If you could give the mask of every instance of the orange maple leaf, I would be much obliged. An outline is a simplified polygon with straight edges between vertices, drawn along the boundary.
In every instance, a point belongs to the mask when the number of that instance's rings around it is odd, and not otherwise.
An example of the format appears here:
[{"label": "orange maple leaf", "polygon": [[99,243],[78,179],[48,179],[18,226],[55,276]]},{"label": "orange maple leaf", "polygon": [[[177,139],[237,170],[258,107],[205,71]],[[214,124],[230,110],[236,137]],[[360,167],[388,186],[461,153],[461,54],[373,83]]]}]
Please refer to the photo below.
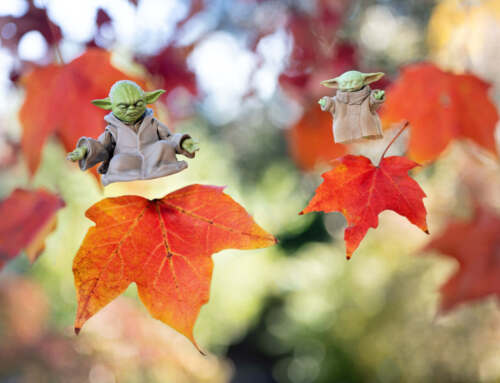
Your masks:
[{"label": "orange maple leaf", "polygon": [[103,118],[107,112],[92,105],[90,100],[106,97],[111,86],[117,81],[129,78],[144,87],[144,82],[140,79],[131,77],[112,66],[110,53],[99,49],[89,49],[84,54],[65,65],[57,65],[53,64],[37,68],[22,77],[21,81],[26,90],[25,100],[20,110],[19,116],[23,131],[21,146],[31,174],[35,173],[39,165],[41,152],[47,138],[55,133],[59,137],[67,151],[73,150],[80,136],[86,136],[96,138],[104,131],[104,126]]},{"label": "orange maple leaf", "polygon": [[346,218],[348,225],[344,233],[347,260],[357,248],[370,227],[376,228],[378,224],[378,215],[385,210],[392,210],[405,217],[412,223],[427,233],[426,210],[422,200],[426,196],[416,181],[408,176],[408,171],[419,165],[404,157],[395,156],[384,158],[386,152],[392,144],[408,125],[407,122],[389,144],[382,155],[379,165],[375,166],[369,159],[363,156],[347,155],[338,159],[335,167],[331,170],[322,174],[324,181],[317,189],[314,196],[304,210],[300,214],[316,211],[333,212],[341,212]]},{"label": "orange maple leaf", "polygon": [[443,71],[431,63],[421,63],[409,66],[403,70],[399,79],[388,89],[385,104],[381,112],[381,116],[386,125],[403,120],[408,120],[412,126],[409,143],[408,153],[411,158],[420,163],[434,161],[445,149],[453,139],[468,138],[497,156],[497,152],[494,135],[496,124],[499,118],[497,110],[494,104],[488,96],[489,85],[474,75],[468,74],[455,74]]},{"label": "orange maple leaf", "polygon": [[500,216],[491,211],[491,208],[484,207],[476,204],[475,210],[471,219],[466,221],[453,221],[449,223],[443,232],[426,246],[424,250],[436,250],[457,260],[459,264],[459,268],[441,288],[441,299],[440,308],[442,312],[447,312],[462,303],[480,299],[490,295],[495,295],[500,299]]},{"label": "orange maple leaf", "polygon": [[304,170],[313,170],[315,166],[321,163],[326,163],[347,153],[346,146],[334,142],[332,126],[332,117],[330,113],[323,112],[318,104],[314,102],[306,111],[302,117],[291,129],[288,135],[288,146],[292,157],[298,166]]},{"label": "orange maple leaf", "polygon": [[56,212],[66,204],[57,196],[43,189],[33,190],[15,189],[8,198],[4,199],[0,204],[0,237],[0,269],[2,269],[6,262],[14,258],[24,249],[29,259],[33,263],[44,248],[44,242],[47,235],[52,232],[56,225]]},{"label": "orange maple leaf", "polygon": [[150,200],[137,196],[126,196],[104,199],[87,210],[86,216],[97,224],[90,228],[75,258],[73,268],[78,300],[78,309],[75,322],[75,330],[77,334],[85,322],[102,308],[122,293],[133,281],[137,285],[140,298],[153,317],[162,321],[187,337],[198,348],[193,336],[193,328],[200,309],[208,300],[213,263],[211,257],[213,253],[229,248],[248,249],[262,248],[275,244],[275,238],[257,225],[245,210],[230,197],[223,193],[223,188],[214,186],[190,185],[167,195],[161,199]]}]

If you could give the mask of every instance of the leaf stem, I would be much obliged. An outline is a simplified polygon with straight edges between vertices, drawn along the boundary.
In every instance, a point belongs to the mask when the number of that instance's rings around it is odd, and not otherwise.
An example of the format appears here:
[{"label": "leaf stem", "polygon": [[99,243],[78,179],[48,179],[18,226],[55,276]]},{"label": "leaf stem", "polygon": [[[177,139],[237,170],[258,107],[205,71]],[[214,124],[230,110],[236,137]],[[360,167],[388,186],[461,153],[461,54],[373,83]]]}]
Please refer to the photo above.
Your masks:
[{"label": "leaf stem", "polygon": [[378,165],[381,163],[384,157],[388,150],[395,141],[403,132],[409,126],[409,122],[408,121],[404,121],[403,125],[400,129],[398,133],[394,136],[385,149],[380,158]]}]

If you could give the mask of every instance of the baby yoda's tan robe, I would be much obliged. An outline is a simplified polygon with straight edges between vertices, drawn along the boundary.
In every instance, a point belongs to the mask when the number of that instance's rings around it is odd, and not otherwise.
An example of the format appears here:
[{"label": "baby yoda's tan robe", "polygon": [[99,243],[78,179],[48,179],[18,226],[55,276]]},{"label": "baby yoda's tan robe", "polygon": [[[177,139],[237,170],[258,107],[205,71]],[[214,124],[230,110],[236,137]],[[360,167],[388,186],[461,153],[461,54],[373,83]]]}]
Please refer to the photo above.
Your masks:
[{"label": "baby yoda's tan robe", "polygon": [[326,111],[330,111],[334,116],[333,125],[334,140],[338,143],[346,143],[355,141],[363,138],[374,139],[382,138],[381,122],[376,112],[385,100],[385,97],[379,100],[375,99],[373,92],[369,86],[365,86],[361,90],[350,92],[346,92],[338,90],[334,97],[328,97],[326,105],[322,109]]},{"label": "baby yoda's tan robe", "polygon": [[87,154],[85,158],[79,161],[79,165],[82,170],[86,170],[103,161],[98,170],[102,175],[101,181],[104,186],[114,182],[151,179],[165,176],[179,172],[187,167],[187,163],[183,161],[177,161],[176,154],[182,154],[190,158],[195,156],[181,148],[181,142],[190,136],[186,134],[172,134],[167,127],[154,118],[152,109],[147,109],[144,118],[138,127],[125,124],[111,113],[104,117],[108,125],[102,135],[96,140],[91,138],[81,137],[76,147],[87,146]]}]

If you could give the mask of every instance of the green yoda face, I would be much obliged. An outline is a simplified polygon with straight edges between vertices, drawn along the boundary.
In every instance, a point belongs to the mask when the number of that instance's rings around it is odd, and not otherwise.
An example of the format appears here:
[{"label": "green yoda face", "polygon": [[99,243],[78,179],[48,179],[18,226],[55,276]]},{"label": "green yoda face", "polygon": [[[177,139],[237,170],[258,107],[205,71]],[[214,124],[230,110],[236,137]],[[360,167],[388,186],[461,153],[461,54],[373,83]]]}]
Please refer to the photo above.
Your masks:
[{"label": "green yoda face", "polygon": [[128,80],[122,80],[117,82],[112,86],[108,97],[104,99],[93,100],[91,103],[105,110],[111,110],[116,117],[127,124],[132,124],[142,117],[146,110],[146,105],[154,103],[166,91],[161,89],[149,92],[144,92],[138,84]]},{"label": "green yoda face", "polygon": [[326,87],[333,88],[348,92],[356,91],[362,89],[364,86],[376,81],[383,77],[384,73],[380,72],[374,73],[364,73],[357,71],[348,71],[337,77],[320,83]]}]

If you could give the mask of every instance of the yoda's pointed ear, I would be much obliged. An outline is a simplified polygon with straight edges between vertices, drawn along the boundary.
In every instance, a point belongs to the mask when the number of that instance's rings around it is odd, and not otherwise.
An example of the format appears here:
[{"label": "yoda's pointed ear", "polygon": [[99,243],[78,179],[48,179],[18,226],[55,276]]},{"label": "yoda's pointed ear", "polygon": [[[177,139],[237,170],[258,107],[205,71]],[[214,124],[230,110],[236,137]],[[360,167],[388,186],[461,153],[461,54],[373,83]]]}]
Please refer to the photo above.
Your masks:
[{"label": "yoda's pointed ear", "polygon": [[112,108],[112,103],[109,97],[108,97],[104,99],[100,99],[92,100],[91,103],[96,106],[105,110],[111,110]]},{"label": "yoda's pointed ear", "polygon": [[326,87],[337,89],[339,88],[339,86],[337,78],[333,78],[333,79],[326,80],[321,82],[321,86],[322,85]]},{"label": "yoda's pointed ear", "polygon": [[369,73],[363,74],[364,82],[365,85],[372,83],[377,81],[384,76],[384,73],[380,72],[375,72],[377,73]]},{"label": "yoda's pointed ear", "polygon": [[158,100],[158,99],[162,94],[166,92],[166,91],[162,89],[158,89],[150,92],[146,92],[144,93],[144,97],[146,104],[151,104]]}]

